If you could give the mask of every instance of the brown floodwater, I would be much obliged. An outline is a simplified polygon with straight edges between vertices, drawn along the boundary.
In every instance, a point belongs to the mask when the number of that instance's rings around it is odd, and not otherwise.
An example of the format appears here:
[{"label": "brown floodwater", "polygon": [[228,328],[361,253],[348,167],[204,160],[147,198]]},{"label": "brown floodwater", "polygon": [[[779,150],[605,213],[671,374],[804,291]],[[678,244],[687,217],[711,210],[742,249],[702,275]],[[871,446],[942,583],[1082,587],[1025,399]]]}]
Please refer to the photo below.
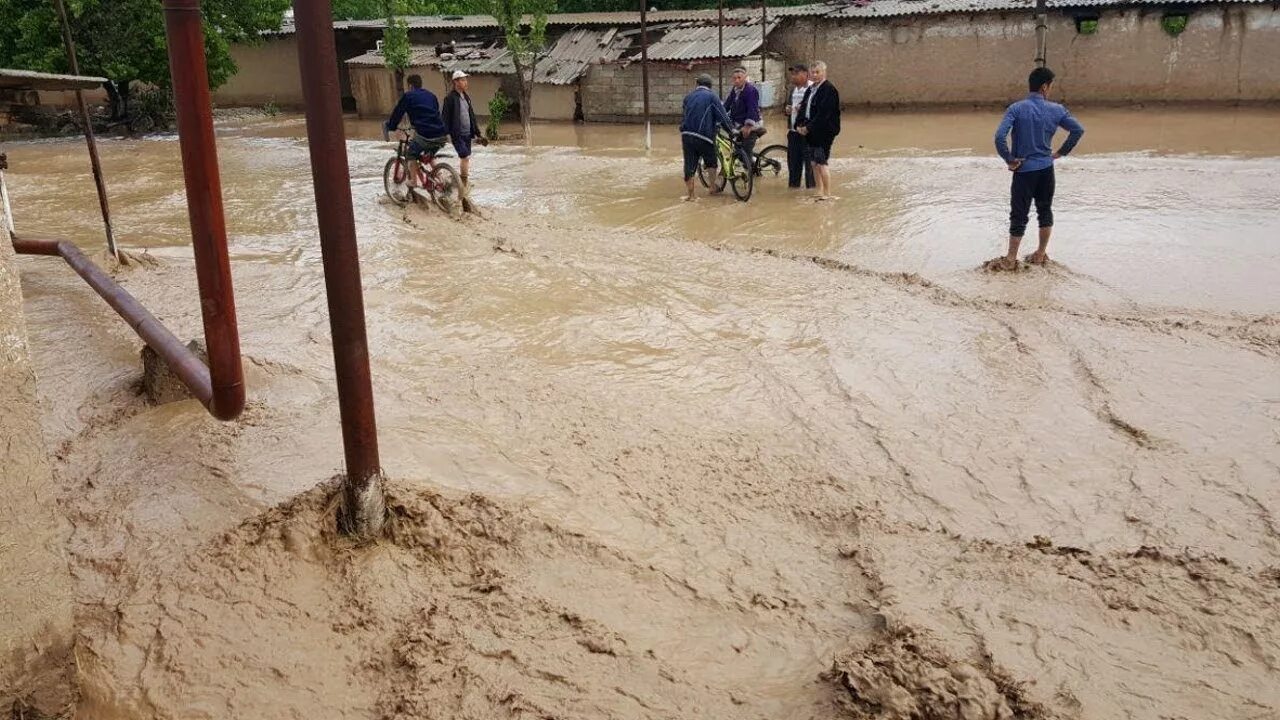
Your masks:
[{"label": "brown floodwater", "polygon": [[[989,148],[995,112],[850,114],[831,166],[839,201],[820,205],[767,180],[748,204],[721,197],[682,204],[676,131],[660,126],[647,153],[637,126],[535,124],[535,143],[477,150],[473,196],[487,216],[454,223],[427,209],[393,207],[382,194],[381,168],[390,151],[374,121],[349,121],[349,144],[383,461],[400,498],[402,533],[373,549],[336,546],[322,530],[314,486],[341,469],[340,439],[304,123],[297,116],[228,122],[219,127],[219,152],[251,405],[242,421],[219,425],[192,402],[149,408],[136,395],[138,341],[65,266],[39,257],[19,262],[48,438],[74,534],[68,549],[76,582],[84,717],[423,717],[443,717],[776,718],[911,717],[910,697],[947,717],[1270,717],[1280,713],[1280,526],[1280,136],[1280,109],[1081,109],[1087,133],[1078,153],[1060,164],[1052,266],[1004,275],[978,269],[1004,246],[1008,175]],[[200,330],[176,138],[159,136],[101,144],[121,245],[158,263],[116,270],[120,280],[184,338]],[[67,236],[92,249],[101,236],[82,144],[55,140],[7,145],[18,230]],[[947,702],[991,712],[945,715]]]}]

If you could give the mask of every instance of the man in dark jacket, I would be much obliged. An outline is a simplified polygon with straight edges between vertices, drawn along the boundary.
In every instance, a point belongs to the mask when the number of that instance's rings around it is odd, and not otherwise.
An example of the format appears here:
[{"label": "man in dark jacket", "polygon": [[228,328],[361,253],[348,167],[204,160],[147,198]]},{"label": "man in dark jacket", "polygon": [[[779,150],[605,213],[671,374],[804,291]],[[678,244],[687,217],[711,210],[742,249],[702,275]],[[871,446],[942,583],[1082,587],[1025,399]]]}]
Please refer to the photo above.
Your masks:
[{"label": "man in dark jacket", "polygon": [[447,139],[447,133],[441,117],[439,103],[435,94],[423,88],[422,78],[415,74],[406,78],[410,89],[401,96],[384,128],[384,134],[397,129],[402,119],[407,115],[415,133],[408,146],[408,182],[411,187],[416,187],[418,182],[418,158],[422,155],[432,155],[442,147]]},{"label": "man in dark jacket", "polygon": [[467,73],[457,69],[452,75],[453,88],[445,98],[442,114],[443,121],[460,161],[460,175],[464,185],[469,184],[469,160],[472,153],[472,140],[479,140],[481,145],[487,145],[488,141],[483,136],[478,125],[472,102],[467,91],[469,82]]},{"label": "man in dark jacket", "polygon": [[830,189],[830,177],[828,165],[833,141],[840,132],[840,100],[838,92],[827,79],[827,65],[819,60],[810,66],[813,83],[805,93],[796,123],[798,132],[806,137],[818,187],[820,201],[831,198]]},{"label": "man in dark jacket", "polygon": [[700,159],[709,172],[718,166],[715,144],[716,131],[721,126],[732,133],[733,124],[720,100],[712,89],[713,79],[705,73],[698,76],[695,89],[683,99],[683,117],[681,126],[684,166],[684,177],[687,190],[686,201],[695,200],[694,179]]}]

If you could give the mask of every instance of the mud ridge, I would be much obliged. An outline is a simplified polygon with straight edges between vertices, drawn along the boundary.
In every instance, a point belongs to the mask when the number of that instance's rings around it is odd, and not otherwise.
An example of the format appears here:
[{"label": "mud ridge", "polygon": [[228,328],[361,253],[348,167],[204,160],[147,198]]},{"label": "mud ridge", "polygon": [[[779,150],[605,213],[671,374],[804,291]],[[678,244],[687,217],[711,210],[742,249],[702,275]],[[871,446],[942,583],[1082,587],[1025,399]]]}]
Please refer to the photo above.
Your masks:
[{"label": "mud ridge", "polygon": [[1034,306],[1008,301],[1000,301],[969,297],[913,273],[877,271],[823,256],[791,253],[769,248],[715,244],[708,246],[717,251],[751,255],[760,255],[798,262],[807,262],[829,270],[849,273],[886,282],[897,288],[923,292],[937,302],[953,307],[961,307],[979,310],[1011,310],[1023,312],[1051,312],[1071,317],[1145,329],[1166,334],[1175,334],[1180,331],[1191,331],[1217,340],[1243,343],[1246,348],[1268,357],[1280,356],[1280,316],[1269,315],[1235,318],[1233,322],[1208,322],[1197,319],[1178,319],[1097,313],[1052,306]]}]

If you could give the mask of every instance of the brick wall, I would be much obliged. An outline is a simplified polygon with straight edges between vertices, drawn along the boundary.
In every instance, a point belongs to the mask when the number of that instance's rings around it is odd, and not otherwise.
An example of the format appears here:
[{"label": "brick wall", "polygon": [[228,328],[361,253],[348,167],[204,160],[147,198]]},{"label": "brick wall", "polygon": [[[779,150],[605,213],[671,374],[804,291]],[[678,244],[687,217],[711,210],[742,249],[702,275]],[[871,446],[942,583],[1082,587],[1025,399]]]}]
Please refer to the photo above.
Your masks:
[{"label": "brick wall", "polygon": [[[611,63],[591,66],[582,80],[582,102],[585,119],[589,121],[611,121],[634,122],[643,118],[643,103],[640,63],[621,64]],[[683,98],[694,86],[696,75],[705,72],[716,78],[719,65],[714,61],[691,65],[662,63],[651,63],[649,67],[650,95],[650,112],[655,121],[671,121],[680,118]],[[758,80],[760,63],[759,58],[725,60],[725,88],[729,83],[728,75],[735,65],[741,64],[747,67],[753,81]],[[768,59],[766,69],[768,78],[776,82],[785,74],[785,66],[780,60]]]}]

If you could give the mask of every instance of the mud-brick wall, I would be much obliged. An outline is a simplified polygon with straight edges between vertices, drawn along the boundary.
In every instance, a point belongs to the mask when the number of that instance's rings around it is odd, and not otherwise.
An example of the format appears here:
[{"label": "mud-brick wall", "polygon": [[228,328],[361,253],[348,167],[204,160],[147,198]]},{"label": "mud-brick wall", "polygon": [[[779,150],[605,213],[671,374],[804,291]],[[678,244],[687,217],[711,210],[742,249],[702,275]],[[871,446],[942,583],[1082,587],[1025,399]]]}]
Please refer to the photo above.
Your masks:
[{"label": "mud-brick wall", "polygon": [[[634,63],[609,63],[592,65],[581,82],[581,94],[584,116],[587,121],[612,121],[633,122],[643,118],[643,103],[641,65]],[[713,61],[693,65],[662,63],[651,63],[649,67],[650,99],[650,112],[655,120],[669,121],[679,119],[682,113],[682,99],[694,86],[696,76],[704,72],[717,78],[719,64]],[[747,68],[752,80],[758,80],[760,62],[758,58],[725,60],[725,87],[727,92],[731,69],[740,63]],[[769,58],[766,67],[766,78],[778,85],[785,74],[785,64],[780,60]]]},{"label": "mud-brick wall", "polygon": [[[1059,74],[1058,97],[1071,101],[1094,102],[1203,101],[1280,101],[1280,9],[1270,4],[1191,5],[1186,30],[1174,38],[1160,24],[1166,9],[1158,6],[1122,9],[1100,8],[1098,32],[1088,36],[1078,33],[1073,11],[1052,11],[1048,19],[1048,64]],[[849,105],[978,104],[1003,103],[1025,94],[1025,76],[1032,67],[1035,53],[1035,22],[1029,13],[991,13],[836,20],[804,17],[787,22],[770,36],[770,49],[790,61],[826,60],[830,77]]]},{"label": "mud-brick wall", "polygon": [[[0,598],[0,714],[23,715],[14,706],[34,708],[37,712],[26,711],[26,717],[59,716],[72,700],[73,664],[71,653],[73,635],[71,579],[64,552],[68,528],[56,504],[56,494],[40,423],[41,414],[36,395],[36,379],[30,359],[21,290],[11,243],[0,241],[0,434]],[[0,232],[7,234],[3,208],[0,204]],[[41,262],[57,261],[46,257]]]},{"label": "mud-brick wall", "polygon": [[213,91],[213,102],[221,107],[259,106],[272,102],[282,108],[301,109],[303,102],[296,37],[292,35],[269,36],[257,44],[231,44],[230,52],[238,70],[224,85]]}]

